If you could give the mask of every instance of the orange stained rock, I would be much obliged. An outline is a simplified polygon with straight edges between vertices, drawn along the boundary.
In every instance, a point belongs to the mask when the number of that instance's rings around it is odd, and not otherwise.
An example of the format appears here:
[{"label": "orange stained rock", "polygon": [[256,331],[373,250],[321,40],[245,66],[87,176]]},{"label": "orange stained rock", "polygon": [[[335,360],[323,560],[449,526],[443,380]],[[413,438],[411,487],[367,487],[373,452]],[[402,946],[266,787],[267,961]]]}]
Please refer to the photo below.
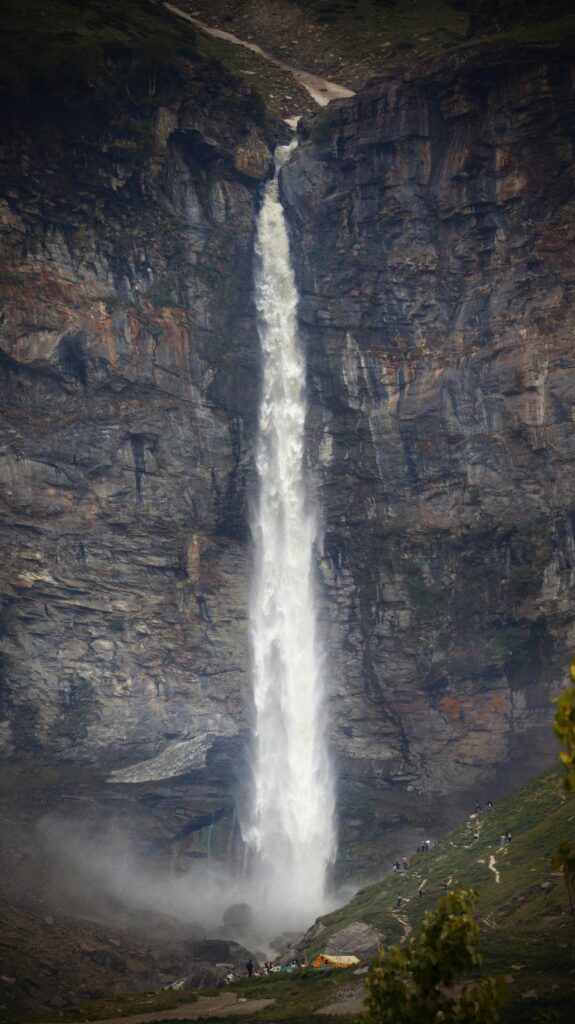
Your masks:
[{"label": "orange stained rock", "polygon": [[457,697],[445,696],[440,703],[441,710],[450,718],[465,718],[471,723],[482,724],[493,718],[505,716],[509,709],[508,697],[503,693],[494,694],[475,694],[468,697]]}]

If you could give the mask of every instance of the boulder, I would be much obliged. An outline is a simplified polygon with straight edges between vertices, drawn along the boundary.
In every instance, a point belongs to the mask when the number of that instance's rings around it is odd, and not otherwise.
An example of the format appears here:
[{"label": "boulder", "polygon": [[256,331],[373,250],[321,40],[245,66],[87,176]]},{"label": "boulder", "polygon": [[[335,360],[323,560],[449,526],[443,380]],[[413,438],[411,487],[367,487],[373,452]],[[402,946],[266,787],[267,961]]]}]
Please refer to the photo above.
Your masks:
[{"label": "boulder", "polygon": [[220,965],[200,960],[192,960],[190,964],[188,972],[183,976],[163,987],[167,990],[184,991],[199,989],[203,987],[217,985],[223,982],[226,972],[225,968]]},{"label": "boulder", "polygon": [[371,958],[378,954],[385,941],[384,935],[373,926],[363,922],[355,922],[331,935],[325,947],[325,953],[329,955],[355,955],[361,959]]}]

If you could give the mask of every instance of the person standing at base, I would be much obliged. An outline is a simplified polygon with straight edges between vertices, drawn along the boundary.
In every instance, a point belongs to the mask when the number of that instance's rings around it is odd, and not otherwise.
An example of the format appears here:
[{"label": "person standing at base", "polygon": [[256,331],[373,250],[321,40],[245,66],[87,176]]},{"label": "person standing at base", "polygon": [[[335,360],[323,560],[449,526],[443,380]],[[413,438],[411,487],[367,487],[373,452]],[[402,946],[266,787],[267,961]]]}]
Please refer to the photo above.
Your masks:
[{"label": "person standing at base", "polygon": [[253,962],[251,959],[247,962],[246,967],[247,973],[249,978],[251,978],[253,974],[254,966]]}]

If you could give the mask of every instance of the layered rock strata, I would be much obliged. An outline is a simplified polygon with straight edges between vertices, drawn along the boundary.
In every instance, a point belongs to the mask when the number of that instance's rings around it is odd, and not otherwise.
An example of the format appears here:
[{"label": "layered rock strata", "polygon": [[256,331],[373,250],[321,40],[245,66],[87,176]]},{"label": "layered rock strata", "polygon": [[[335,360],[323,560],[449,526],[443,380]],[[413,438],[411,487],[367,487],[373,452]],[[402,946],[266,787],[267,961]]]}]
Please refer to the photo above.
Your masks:
[{"label": "layered rock strata", "polygon": [[268,175],[272,153],[254,118],[254,96],[215,66],[200,64],[188,72],[188,89],[175,104],[157,109],[145,133],[117,135],[71,111],[52,114],[52,123],[4,121],[1,212],[3,305],[1,399],[3,444],[0,456],[2,539],[2,754],[31,777],[51,769],[44,788],[44,808],[53,808],[65,794],[84,800],[85,813],[135,817],[144,834],[165,845],[181,839],[184,853],[194,832],[234,817],[232,796],[249,715],[246,614],[249,567],[246,508],[258,385],[258,357],[252,298],[253,233],[259,183]]},{"label": "layered rock strata", "polygon": [[[330,729],[340,777],[341,871],[374,867],[404,843],[444,829],[465,810],[534,771],[551,757],[550,706],[575,635],[571,596],[573,563],[572,398],[573,93],[572,60],[562,53],[490,50],[367,91],[316,118],[282,177],[301,295],[299,315],[309,366],[309,468],[322,518],[321,603],[331,682]],[[258,358],[252,299],[253,228],[259,185],[269,172],[270,152],[248,95],[204,71],[189,96],[156,112],[148,147],[90,131],[80,120],[12,125],[3,152],[2,452],[3,756],[14,764],[7,799],[31,820],[51,809],[73,806],[94,822],[115,813],[146,843],[177,860],[234,850],[235,806],[251,720],[246,613],[250,566],[247,508],[258,391]]]},{"label": "layered rock strata", "polygon": [[308,125],[309,135],[281,176],[292,232],[301,296],[299,316],[309,362],[310,463],[325,527],[321,565],[325,633],[329,646],[334,741],[340,766],[344,858],[360,845],[364,859],[375,856],[390,827],[404,826],[411,842],[444,828],[467,808],[527,775],[554,755],[551,697],[561,688],[575,636],[573,573],[574,270],[573,61],[569,53],[489,49],[365,91],[352,102],[337,105]]}]

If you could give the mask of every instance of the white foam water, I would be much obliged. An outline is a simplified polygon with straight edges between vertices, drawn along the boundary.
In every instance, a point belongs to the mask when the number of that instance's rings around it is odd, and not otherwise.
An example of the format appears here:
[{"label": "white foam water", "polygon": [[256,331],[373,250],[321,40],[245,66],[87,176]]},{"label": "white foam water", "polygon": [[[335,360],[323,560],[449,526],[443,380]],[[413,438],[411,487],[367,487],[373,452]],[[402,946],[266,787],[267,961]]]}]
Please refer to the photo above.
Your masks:
[{"label": "white foam water", "polygon": [[250,623],[255,713],[254,792],[252,819],[245,836],[251,850],[258,900],[270,929],[302,929],[327,909],[326,884],[330,862],[335,858],[335,786],[326,742],[324,677],[318,644],[313,559],[317,523],[306,494],[304,470],[304,431],[306,414],[305,363],[296,330],[297,293],[290,258],[287,229],[278,192],[278,172],[295,143],[276,151],[276,175],[268,185],[258,221],[256,295],[263,368],[257,459],[259,493],[251,524],[256,554],[250,608]]}]

